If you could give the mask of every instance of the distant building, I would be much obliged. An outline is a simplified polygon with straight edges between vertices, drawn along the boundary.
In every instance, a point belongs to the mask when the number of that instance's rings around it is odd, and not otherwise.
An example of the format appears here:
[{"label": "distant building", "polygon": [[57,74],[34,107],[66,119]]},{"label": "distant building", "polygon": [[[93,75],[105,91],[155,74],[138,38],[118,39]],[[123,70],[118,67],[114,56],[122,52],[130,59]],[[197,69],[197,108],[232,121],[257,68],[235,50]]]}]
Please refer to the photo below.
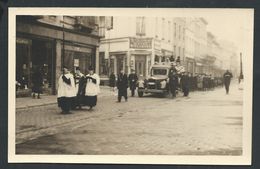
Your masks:
[{"label": "distant building", "polygon": [[[31,76],[35,67],[41,68],[44,76],[44,91],[55,95],[57,87],[57,80],[61,73],[61,69],[63,64],[72,70],[76,67],[80,67],[83,73],[87,73],[88,66],[93,65],[95,68],[96,62],[96,55],[98,55],[100,38],[99,33],[99,21],[100,17],[88,16],[90,17],[70,16],[54,16],[50,15],[46,16],[17,16],[16,21],[16,80],[19,81],[24,77],[29,88],[30,89],[32,85],[31,80]],[[29,93],[30,90],[19,90],[17,93],[22,92]]]},{"label": "distant building", "polygon": [[185,49],[186,68],[189,72],[196,73],[203,73],[203,64],[204,66],[203,60],[207,55],[207,32],[206,28],[208,23],[205,19],[201,18],[194,18],[188,17],[190,18],[185,18],[186,23],[185,40]]}]

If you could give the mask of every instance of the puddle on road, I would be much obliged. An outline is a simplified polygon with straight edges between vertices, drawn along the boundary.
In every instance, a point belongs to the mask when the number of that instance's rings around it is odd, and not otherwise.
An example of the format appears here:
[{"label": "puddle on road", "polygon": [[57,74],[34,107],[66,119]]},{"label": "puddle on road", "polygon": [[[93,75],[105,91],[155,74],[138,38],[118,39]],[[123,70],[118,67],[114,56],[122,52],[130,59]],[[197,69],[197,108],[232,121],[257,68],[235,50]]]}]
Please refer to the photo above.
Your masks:
[{"label": "puddle on road", "polygon": [[[66,154],[66,150],[64,148],[62,143],[58,142],[58,141],[55,136],[56,135],[47,135],[49,136],[44,136],[39,138],[35,140],[27,141],[26,143],[16,144],[16,154],[54,154],[52,155],[59,154]],[[60,148],[61,147],[63,148]]]},{"label": "puddle on road", "polygon": [[19,131],[24,130],[31,129],[36,127],[36,125],[21,125],[23,126],[19,126]]}]

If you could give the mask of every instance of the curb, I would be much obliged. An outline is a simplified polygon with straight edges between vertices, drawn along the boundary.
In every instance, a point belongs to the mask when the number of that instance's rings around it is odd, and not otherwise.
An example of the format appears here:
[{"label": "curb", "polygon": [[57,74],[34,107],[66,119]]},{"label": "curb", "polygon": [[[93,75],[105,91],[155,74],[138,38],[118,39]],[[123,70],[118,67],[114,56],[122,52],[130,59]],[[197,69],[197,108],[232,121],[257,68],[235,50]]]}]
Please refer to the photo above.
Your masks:
[{"label": "curb", "polygon": [[[50,102],[37,105],[29,105],[21,107],[16,107],[16,111],[28,109],[32,108],[45,106],[57,104],[57,101],[56,98],[54,102]],[[112,96],[114,95],[101,95],[97,97],[101,98],[104,97]]]}]

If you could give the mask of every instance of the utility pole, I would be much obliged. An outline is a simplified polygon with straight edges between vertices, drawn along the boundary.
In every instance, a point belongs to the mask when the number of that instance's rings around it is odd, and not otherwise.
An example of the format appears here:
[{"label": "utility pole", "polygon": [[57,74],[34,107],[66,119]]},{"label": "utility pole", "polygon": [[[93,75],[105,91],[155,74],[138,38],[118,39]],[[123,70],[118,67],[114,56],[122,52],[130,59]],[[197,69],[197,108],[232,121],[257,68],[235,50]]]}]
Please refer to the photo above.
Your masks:
[{"label": "utility pole", "polygon": [[62,46],[62,69],[64,75],[64,65],[65,51],[65,39],[64,24],[64,16],[62,16],[62,20],[63,26],[62,25],[63,30],[62,28],[63,35]]}]

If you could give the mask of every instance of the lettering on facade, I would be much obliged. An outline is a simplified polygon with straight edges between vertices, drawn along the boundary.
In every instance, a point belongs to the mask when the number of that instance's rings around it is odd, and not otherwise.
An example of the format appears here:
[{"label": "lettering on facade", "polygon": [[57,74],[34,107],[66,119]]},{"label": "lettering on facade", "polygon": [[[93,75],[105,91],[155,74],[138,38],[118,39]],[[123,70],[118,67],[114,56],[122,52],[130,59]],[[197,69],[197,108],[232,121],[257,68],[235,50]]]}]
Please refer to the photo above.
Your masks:
[{"label": "lettering on facade", "polygon": [[30,40],[27,39],[17,38],[16,41],[18,44],[28,44],[26,45],[30,44]]},{"label": "lettering on facade", "polygon": [[130,38],[130,48],[141,49],[151,49],[152,47],[152,38]]}]

